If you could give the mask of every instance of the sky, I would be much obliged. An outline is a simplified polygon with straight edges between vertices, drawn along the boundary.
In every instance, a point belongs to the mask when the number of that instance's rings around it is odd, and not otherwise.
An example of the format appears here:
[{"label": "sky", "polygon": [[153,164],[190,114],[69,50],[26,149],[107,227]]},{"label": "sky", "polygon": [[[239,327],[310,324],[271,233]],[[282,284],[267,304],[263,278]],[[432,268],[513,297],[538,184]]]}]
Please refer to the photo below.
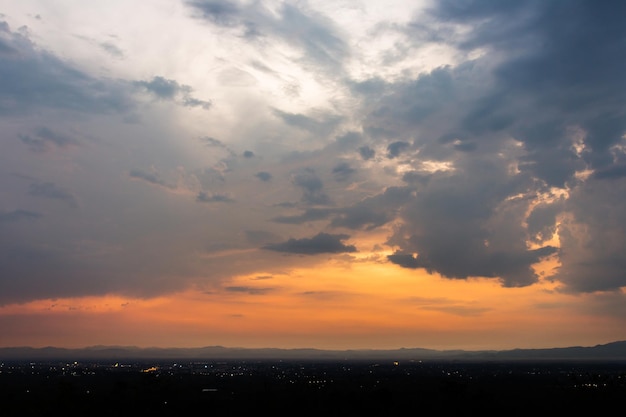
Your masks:
[{"label": "sky", "polygon": [[467,350],[587,346],[626,339],[626,28],[626,1],[462,1],[338,0],[276,1],[172,0],[87,2],[80,0],[0,0],[0,346],[60,346],[124,345],[164,347],[210,346],[345,349],[389,349],[407,347]]}]

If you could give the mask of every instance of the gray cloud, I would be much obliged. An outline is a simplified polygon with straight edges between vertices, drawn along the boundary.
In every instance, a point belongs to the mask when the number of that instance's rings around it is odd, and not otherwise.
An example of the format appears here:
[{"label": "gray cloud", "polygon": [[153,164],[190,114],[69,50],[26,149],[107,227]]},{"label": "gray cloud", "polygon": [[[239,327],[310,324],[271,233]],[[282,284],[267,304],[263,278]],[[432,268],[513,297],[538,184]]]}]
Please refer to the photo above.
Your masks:
[{"label": "gray cloud", "polygon": [[35,212],[29,210],[18,209],[8,212],[0,212],[0,223],[14,223],[23,220],[31,220],[41,218],[43,214]]},{"label": "gray cloud", "polygon": [[12,31],[6,22],[0,22],[0,42],[3,57],[0,61],[0,98],[0,115],[30,112],[37,108],[45,107],[93,113],[126,112],[134,105],[125,88],[125,82],[94,78],[72,67],[53,55],[37,47],[26,35]]},{"label": "gray cloud", "polygon": [[141,88],[155,96],[157,98],[163,100],[176,101],[184,106],[193,107],[200,107],[204,109],[209,109],[211,106],[211,102],[197,99],[191,96],[192,92],[192,88],[186,85],[180,84],[176,81],[159,76],[155,76],[149,81],[135,81],[134,85]]},{"label": "gray cloud", "polygon": [[226,194],[199,192],[195,200],[200,203],[226,203],[234,201],[230,196]]},{"label": "gray cloud", "polygon": [[302,214],[277,216],[272,219],[274,222],[286,224],[300,224],[331,219],[329,226],[335,228],[341,227],[354,230],[372,230],[385,224],[397,218],[400,208],[414,198],[414,191],[408,187],[388,187],[380,194],[366,198],[354,204],[345,207],[327,208],[308,208]]},{"label": "gray cloud", "polygon": [[200,139],[208,146],[213,147],[219,147],[224,148],[227,146],[224,143],[217,139],[212,137],[206,136]]},{"label": "gray cloud", "polygon": [[159,177],[157,173],[149,173],[138,169],[134,169],[129,172],[129,176],[132,178],[139,179],[147,182],[151,184],[167,188],[175,188],[174,186],[169,184],[164,180]]},{"label": "gray cloud", "polygon": [[332,172],[335,180],[340,181],[346,181],[351,178],[356,171],[354,168],[352,168],[348,162],[341,162],[334,166]]},{"label": "gray cloud", "polygon": [[258,245],[277,242],[281,240],[280,236],[279,236],[274,233],[264,230],[246,230],[245,235],[247,241],[255,245]]},{"label": "gray cloud", "polygon": [[337,211],[333,209],[319,208],[309,208],[299,215],[277,216],[272,219],[274,222],[286,224],[301,224],[312,221],[325,220],[332,214]]},{"label": "gray cloud", "polygon": [[102,49],[112,56],[116,58],[124,58],[124,52],[117,46],[113,43],[109,41],[104,41],[106,42],[100,42],[99,45]]},{"label": "gray cloud", "polygon": [[261,295],[265,294],[274,290],[274,288],[268,287],[264,287],[258,288],[260,287],[244,286],[228,286],[223,288],[229,292],[244,293],[252,295]]},{"label": "gray cloud", "polygon": [[33,196],[44,198],[60,200],[65,202],[71,207],[76,207],[78,206],[76,198],[73,194],[63,188],[58,186],[51,182],[37,182],[31,184],[29,188],[29,194]]},{"label": "gray cloud", "polygon": [[[626,46],[623,28],[616,17],[626,9],[621,3],[562,2],[436,2],[430,10],[433,26],[423,20],[407,26],[407,33],[416,42],[436,42],[448,44],[463,53],[483,52],[476,58],[455,66],[441,67],[411,79],[388,82],[378,79],[353,84],[353,91],[366,98],[370,107],[363,130],[379,141],[393,137],[387,156],[397,156],[411,139],[418,158],[411,171],[402,173],[402,178],[416,193],[416,198],[400,209],[401,225],[387,242],[399,251],[388,260],[406,268],[424,268],[450,278],[476,276],[495,277],[508,286],[530,285],[539,279],[531,266],[547,256],[557,256],[563,264],[555,277],[570,291],[611,291],[626,285],[626,278],[616,273],[621,266],[617,253],[626,251],[626,241],[614,238],[616,230],[626,234],[621,212],[624,203],[600,183],[611,181],[613,191],[623,187],[623,137],[626,131],[626,89],[621,88],[626,61],[615,62],[616,52]],[[571,190],[568,198],[535,199],[553,192],[554,187]],[[563,245],[559,250],[545,243],[557,232]],[[600,241],[605,249],[581,254],[583,244],[590,249]],[[458,36],[458,24],[471,29]],[[450,170],[431,171],[444,163]],[[588,180],[578,174],[591,169]]]},{"label": "gray cloud", "polygon": [[592,177],[595,179],[618,179],[626,177],[626,162],[616,162],[615,164],[597,169],[593,172]]},{"label": "gray cloud", "polygon": [[[2,176],[2,228],[12,235],[0,240],[0,302],[57,296],[115,293],[149,295],[199,283],[204,270],[212,270],[208,283],[243,273],[274,273],[280,253],[343,253],[357,250],[344,242],[349,235],[317,233],[321,230],[359,232],[359,237],[385,225],[390,231],[386,244],[392,249],[389,268],[425,269],[449,278],[490,277],[507,286],[529,285],[541,279],[532,268],[544,257],[557,257],[559,266],[552,278],[569,292],[620,291],[626,286],[623,256],[626,251],[626,145],[626,91],[623,78],[626,69],[623,18],[626,6],[619,2],[437,1],[417,21],[392,27],[406,35],[397,48],[408,52],[406,64],[428,44],[452,51],[448,65],[414,75],[409,69],[390,68],[370,80],[351,81],[343,66],[350,52],[338,26],[303,3],[266,8],[262,2],[186,1],[191,11],[230,41],[251,43],[267,61],[250,56],[251,67],[242,69],[296,85],[291,75],[269,67],[273,45],[289,45],[289,54],[282,56],[319,81],[338,87],[326,110],[280,107],[271,98],[254,118],[219,118],[229,112],[231,90],[215,92],[226,104],[204,122],[137,105],[139,97],[177,103],[181,112],[211,104],[195,97],[192,87],[165,77],[148,77],[139,81],[107,78],[96,74],[126,71],[118,68],[81,69],[35,43],[26,30],[12,30],[5,21],[0,23],[0,115],[7,140],[0,143],[3,168],[32,173],[28,190],[13,177]],[[258,259],[235,258],[223,253],[252,247],[269,249]],[[136,192],[138,188],[130,179],[171,190],[180,187],[177,193]],[[121,55],[115,45],[92,41],[93,47],[105,49],[118,66]],[[228,190],[246,200],[229,205],[230,195],[197,190],[221,190],[228,172]],[[283,241],[284,229],[314,237]],[[142,112],[135,125],[115,122],[134,112]],[[258,91],[247,85],[237,87],[238,99]],[[81,210],[54,210],[59,202],[76,207],[80,195]],[[183,143],[185,137],[199,137],[198,132],[216,132],[193,143]],[[318,262],[315,257],[298,257],[299,265]],[[283,139],[286,130],[307,141]],[[164,171],[132,169],[156,164]],[[81,176],[71,184],[65,179],[69,172]],[[401,55],[380,60],[400,63]],[[264,150],[262,157],[243,149]],[[561,248],[550,246],[555,234]],[[245,58],[231,66],[246,67]],[[69,149],[73,152],[30,153]],[[192,254],[211,252],[205,259]],[[216,242],[207,249],[207,236]]]},{"label": "gray cloud", "polygon": [[337,211],[337,215],[331,222],[331,227],[343,227],[354,230],[359,229],[371,230],[381,226],[395,219],[399,212],[400,208],[409,202],[413,199],[413,190],[407,187],[387,187],[385,191],[375,196],[366,198],[355,204]]},{"label": "gray cloud", "polygon": [[71,136],[59,133],[47,127],[40,127],[34,131],[34,136],[19,134],[18,138],[32,150],[37,152],[48,151],[51,147],[66,148],[73,145],[77,145],[79,142]]},{"label": "gray cloud", "polygon": [[368,146],[363,146],[358,149],[359,153],[363,160],[369,160],[375,157],[375,150],[371,148]]},{"label": "gray cloud", "polygon": [[270,181],[272,179],[272,175],[268,172],[263,171],[255,174],[255,178],[256,177],[260,180],[266,182]]},{"label": "gray cloud", "polygon": [[284,242],[264,246],[263,249],[282,252],[298,254],[313,255],[327,253],[347,253],[356,252],[356,247],[352,245],[346,245],[341,242],[347,239],[351,236],[343,234],[334,234],[320,233],[310,238],[304,238],[298,239],[292,238]]},{"label": "gray cloud", "polygon": [[329,196],[323,191],[323,182],[315,172],[313,169],[306,169],[294,175],[292,179],[294,185],[300,187],[303,191],[302,201],[308,204],[317,205],[324,205],[329,204],[330,200]]},{"label": "gray cloud", "polygon": [[331,115],[325,115],[322,120],[320,120],[301,114],[297,114],[285,112],[277,109],[272,110],[275,115],[284,121],[288,125],[323,136],[329,135],[336,127],[341,120],[339,117]]},{"label": "gray cloud", "polygon": [[277,37],[291,46],[303,51],[303,63],[317,67],[323,68],[336,74],[341,72],[343,61],[348,54],[349,49],[339,34],[333,22],[318,13],[288,4],[283,4],[275,11],[269,11],[260,3],[252,3],[246,4],[223,0],[191,0],[186,3],[202,18],[215,25],[239,30],[250,41],[272,37]]},{"label": "gray cloud", "polygon": [[560,242],[559,259],[561,263],[555,278],[563,283],[565,291],[575,292],[618,291],[626,285],[624,273],[626,266],[626,259],[623,254],[626,253],[626,209],[626,180],[600,180],[591,180],[573,190],[569,199],[564,202],[564,211],[560,213],[558,229]]},{"label": "gray cloud", "polygon": [[387,154],[388,158],[393,158],[397,157],[402,153],[408,149],[410,145],[410,143],[402,141],[397,141],[393,142],[387,146]]}]

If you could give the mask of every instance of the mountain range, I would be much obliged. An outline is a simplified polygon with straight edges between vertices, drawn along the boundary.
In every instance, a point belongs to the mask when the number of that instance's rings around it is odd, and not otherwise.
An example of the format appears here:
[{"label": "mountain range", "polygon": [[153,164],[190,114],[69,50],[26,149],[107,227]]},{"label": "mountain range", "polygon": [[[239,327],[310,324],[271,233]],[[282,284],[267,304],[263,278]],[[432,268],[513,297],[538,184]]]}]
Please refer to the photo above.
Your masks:
[{"label": "mountain range", "polygon": [[626,341],[617,341],[610,343],[587,347],[579,346],[556,348],[497,350],[439,350],[419,348],[404,348],[389,350],[366,349],[348,350],[253,348],[240,348],[217,346],[212,346],[193,348],[159,348],[155,347],[143,348],[131,346],[94,346],[74,349],[54,347],[35,348],[31,347],[0,347],[0,361],[17,360],[113,360],[164,360],[168,359],[205,360],[336,360],[416,360],[514,361],[532,360],[551,361],[569,360],[576,361],[626,361]]}]

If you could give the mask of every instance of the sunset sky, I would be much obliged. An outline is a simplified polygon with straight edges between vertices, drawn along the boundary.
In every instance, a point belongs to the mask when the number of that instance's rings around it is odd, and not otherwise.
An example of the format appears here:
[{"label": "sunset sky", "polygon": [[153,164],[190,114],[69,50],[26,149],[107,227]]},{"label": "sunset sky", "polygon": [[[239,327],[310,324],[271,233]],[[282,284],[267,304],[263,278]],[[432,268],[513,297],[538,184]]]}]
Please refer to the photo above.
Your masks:
[{"label": "sunset sky", "polygon": [[596,345],[626,338],[626,1],[488,1],[310,0],[306,1],[142,0],[0,0],[0,346],[58,346],[125,345],[169,347],[211,346],[347,349],[418,347],[440,349],[497,349]]}]

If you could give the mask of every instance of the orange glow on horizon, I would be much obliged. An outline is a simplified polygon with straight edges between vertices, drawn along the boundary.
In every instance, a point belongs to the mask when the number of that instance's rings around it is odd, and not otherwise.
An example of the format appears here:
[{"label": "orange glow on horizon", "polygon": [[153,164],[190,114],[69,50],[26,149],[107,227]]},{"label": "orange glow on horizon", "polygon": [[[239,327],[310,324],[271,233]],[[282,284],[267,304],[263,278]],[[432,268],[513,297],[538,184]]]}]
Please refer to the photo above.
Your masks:
[{"label": "orange glow on horizon", "polygon": [[[52,333],[56,319],[74,324],[58,335],[56,344],[78,347],[88,344],[134,344],[140,346],[188,346],[221,345],[252,347],[393,348],[404,346],[442,348],[457,338],[460,348],[472,340],[476,348],[531,346],[540,342],[540,338],[532,335],[537,322],[550,331],[563,332],[575,322],[594,320],[602,323],[603,318],[585,319],[571,307],[575,297],[556,293],[554,283],[544,279],[535,285],[518,288],[502,288],[497,280],[481,278],[461,280],[447,279],[418,270],[407,270],[366,256],[359,262],[347,263],[333,258],[317,269],[297,269],[284,274],[257,273],[233,278],[230,282],[207,289],[192,289],[148,299],[133,298],[116,295],[42,300],[0,307],[0,318],[9,317],[25,320],[36,327],[38,322],[47,323]],[[35,329],[31,338],[33,345],[51,344],[48,329]],[[11,339],[4,339],[3,344],[10,345]],[[475,342],[484,334],[484,342]]]}]

